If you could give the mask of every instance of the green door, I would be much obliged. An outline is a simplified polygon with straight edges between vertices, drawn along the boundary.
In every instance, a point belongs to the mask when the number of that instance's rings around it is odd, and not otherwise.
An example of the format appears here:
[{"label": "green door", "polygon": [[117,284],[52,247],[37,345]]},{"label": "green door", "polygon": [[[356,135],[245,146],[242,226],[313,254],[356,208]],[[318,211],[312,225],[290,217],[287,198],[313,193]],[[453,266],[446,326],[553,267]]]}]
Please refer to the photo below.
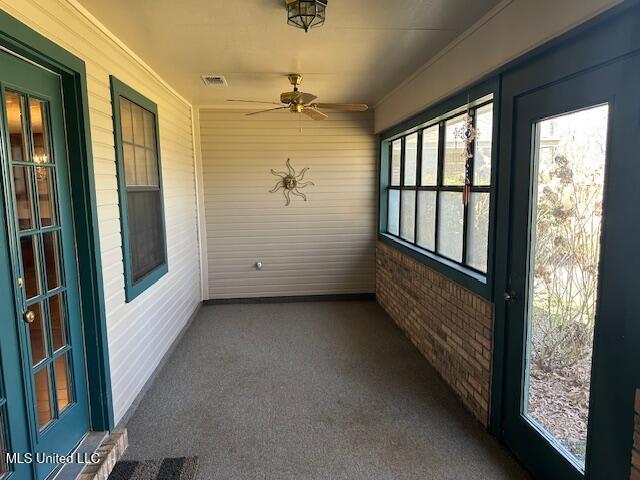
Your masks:
[{"label": "green door", "polygon": [[[2,189],[0,228],[0,299],[2,307],[0,319],[0,353],[2,361],[0,375],[0,448],[13,453],[50,454],[68,454],[89,430],[89,420],[86,375],[71,197],[60,77],[5,52],[0,52],[0,78],[2,113],[0,128],[2,135],[2,167],[0,174]],[[0,459],[0,478],[44,479],[59,465],[52,463],[10,464]]]},{"label": "green door", "polygon": [[640,128],[640,92],[635,87],[640,74],[640,59],[632,56],[574,76],[567,80],[525,94],[514,99],[513,193],[510,232],[509,272],[510,290],[504,294],[507,305],[507,360],[505,384],[504,435],[505,441],[539,479],[628,479],[633,419],[633,367],[626,344],[626,330],[637,321],[637,310],[626,308],[637,295],[637,284],[630,280],[636,274],[640,218],[637,214],[640,179],[637,144]]}]

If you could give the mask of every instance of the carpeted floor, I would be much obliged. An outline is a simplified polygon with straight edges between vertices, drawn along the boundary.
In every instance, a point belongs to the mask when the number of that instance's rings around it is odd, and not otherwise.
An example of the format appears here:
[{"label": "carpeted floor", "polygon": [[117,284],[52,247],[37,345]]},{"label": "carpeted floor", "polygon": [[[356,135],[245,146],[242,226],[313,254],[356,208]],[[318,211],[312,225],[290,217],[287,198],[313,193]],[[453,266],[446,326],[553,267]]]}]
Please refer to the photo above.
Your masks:
[{"label": "carpeted floor", "polygon": [[229,479],[237,480],[272,479],[328,479],[515,480],[528,478],[511,456],[464,410],[457,398],[375,302],[324,302],[253,305],[205,306],[182,340],[128,424],[130,446],[124,458],[129,459],[198,456],[198,480]]}]

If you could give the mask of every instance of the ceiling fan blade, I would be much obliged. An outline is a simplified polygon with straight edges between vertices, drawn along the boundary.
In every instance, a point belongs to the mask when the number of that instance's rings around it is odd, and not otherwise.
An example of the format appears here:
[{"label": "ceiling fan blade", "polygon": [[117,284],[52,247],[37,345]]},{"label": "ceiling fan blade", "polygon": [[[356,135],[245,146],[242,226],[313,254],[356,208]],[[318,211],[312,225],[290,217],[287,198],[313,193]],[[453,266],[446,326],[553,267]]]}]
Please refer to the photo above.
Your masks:
[{"label": "ceiling fan blade", "polygon": [[289,104],[293,103],[305,105],[308,104],[317,98],[316,96],[311,94],[298,91],[292,91],[290,92],[285,92],[281,94],[280,99],[282,103]]},{"label": "ceiling fan blade", "polygon": [[287,106],[281,106],[283,107],[279,107],[263,110],[245,114],[247,116],[257,115],[257,114],[275,111],[290,108]]},{"label": "ceiling fan blade", "polygon": [[305,105],[309,104],[317,98],[315,95],[307,93],[300,92],[298,93],[301,93],[300,100],[298,103],[301,103]]},{"label": "ceiling fan blade", "polygon": [[247,100],[235,99],[228,99],[225,101],[230,102],[253,103],[265,104],[280,105],[282,104],[278,102],[264,101]]},{"label": "ceiling fan blade", "polygon": [[312,107],[324,109],[331,109],[349,111],[362,112],[367,111],[369,107],[365,104],[347,103],[316,103],[311,105]]},{"label": "ceiling fan blade", "polygon": [[301,112],[305,114],[314,120],[324,120],[328,118],[328,115],[327,115],[312,107],[305,107]]}]

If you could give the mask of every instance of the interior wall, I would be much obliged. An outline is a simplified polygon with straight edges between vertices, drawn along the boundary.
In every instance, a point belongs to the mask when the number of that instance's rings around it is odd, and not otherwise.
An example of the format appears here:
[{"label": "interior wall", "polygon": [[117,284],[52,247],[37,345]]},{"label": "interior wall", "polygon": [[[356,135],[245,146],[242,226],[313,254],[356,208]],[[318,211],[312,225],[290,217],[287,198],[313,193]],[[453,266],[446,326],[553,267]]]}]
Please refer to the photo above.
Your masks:
[{"label": "interior wall", "polygon": [[396,124],[442,99],[483,78],[488,74],[534,48],[584,22],[621,1],[617,0],[506,0],[501,3],[429,62],[419,69],[380,101],[375,107],[375,131],[379,132]]},{"label": "interior wall", "polygon": [[[138,58],[114,37],[74,0],[0,0],[0,8],[86,62],[88,95],[103,272],[115,421],[121,419],[200,302],[200,271],[197,229],[197,205],[195,188],[191,106],[171,89]],[[156,284],[129,304],[125,300],[120,225],[109,75],[114,75],[158,104],[159,132],[163,174],[169,272]]]},{"label": "interior wall", "polygon": [[[365,293],[374,293],[374,263],[376,208],[376,140],[373,134],[373,121],[371,113],[331,113],[328,120],[313,121],[304,116],[282,111],[246,117],[246,111],[202,108],[199,113],[206,217],[209,282],[209,299]],[[309,201],[293,196],[290,205],[286,206],[282,190],[270,194],[278,179],[269,170],[285,171],[288,157],[297,173],[308,167],[304,180],[315,183],[301,190]],[[263,262],[262,271],[255,267],[256,262]]]}]

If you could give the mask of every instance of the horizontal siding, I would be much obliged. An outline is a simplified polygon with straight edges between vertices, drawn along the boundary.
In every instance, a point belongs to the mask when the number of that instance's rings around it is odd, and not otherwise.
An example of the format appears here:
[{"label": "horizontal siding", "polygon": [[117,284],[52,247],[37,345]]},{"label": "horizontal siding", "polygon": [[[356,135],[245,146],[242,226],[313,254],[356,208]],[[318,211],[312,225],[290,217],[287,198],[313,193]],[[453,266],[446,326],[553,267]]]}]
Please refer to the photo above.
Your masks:
[{"label": "horizontal siding", "polygon": [[[376,147],[371,114],[331,113],[328,120],[315,122],[286,112],[247,117],[239,110],[201,109],[199,119],[203,166],[203,177],[209,273],[209,297],[213,299],[349,293],[368,293],[374,291],[374,270],[376,183]],[[282,192],[269,193],[278,180],[269,170],[284,171],[286,158],[290,158],[296,171],[309,166],[305,179],[316,183],[303,189],[309,201],[292,196],[292,204],[286,208]],[[254,266],[258,260],[264,264],[260,272]]]},{"label": "horizontal siding", "polygon": [[[63,0],[12,0],[0,2],[5,11],[85,61],[87,69],[88,97],[93,150],[105,297],[115,418],[120,420],[197,306],[200,300],[200,274],[191,108],[145,68],[138,60],[110,38],[76,8],[76,2]],[[109,75],[114,75],[158,104],[159,130],[163,172],[167,233],[169,272],[159,282],[129,304],[125,303],[118,194],[117,189]]]}]

